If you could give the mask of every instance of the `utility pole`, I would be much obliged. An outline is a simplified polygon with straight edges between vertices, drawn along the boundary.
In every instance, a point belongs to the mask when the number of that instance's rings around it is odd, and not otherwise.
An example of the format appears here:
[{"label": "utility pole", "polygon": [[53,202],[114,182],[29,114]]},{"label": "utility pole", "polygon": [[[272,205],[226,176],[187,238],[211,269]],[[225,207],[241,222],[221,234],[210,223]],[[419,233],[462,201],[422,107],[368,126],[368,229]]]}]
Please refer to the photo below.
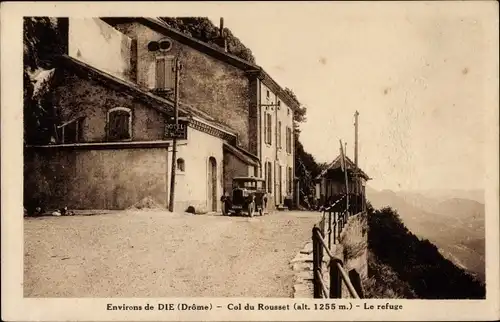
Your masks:
[{"label": "utility pole", "polygon": [[176,156],[177,148],[178,116],[179,94],[179,75],[181,67],[180,61],[178,55],[175,59],[174,67],[175,75],[174,100],[174,117],[175,129],[173,139],[173,145],[171,167],[171,177],[170,188],[169,207],[169,211],[172,212],[174,211],[175,191],[176,164],[177,159]]},{"label": "utility pole", "polygon": [[346,216],[348,216],[349,206],[349,191],[348,178],[347,167],[344,150],[344,147],[341,140],[340,141],[340,152],[341,164],[341,168],[343,169],[345,177],[346,199]]},{"label": "utility pole", "polygon": [[359,210],[359,201],[360,203],[359,193],[360,189],[359,188],[358,167],[358,116],[359,114],[357,110],[356,111],[354,115],[355,121],[354,119],[355,134],[354,155],[355,170],[354,175],[355,190],[354,192],[356,197],[355,200],[355,212],[356,214]]},{"label": "utility pole", "polygon": [[354,122],[355,130],[355,148],[354,146],[355,151],[354,160],[356,167],[358,167],[358,119],[359,113],[357,110],[354,115],[355,117],[355,124]]}]

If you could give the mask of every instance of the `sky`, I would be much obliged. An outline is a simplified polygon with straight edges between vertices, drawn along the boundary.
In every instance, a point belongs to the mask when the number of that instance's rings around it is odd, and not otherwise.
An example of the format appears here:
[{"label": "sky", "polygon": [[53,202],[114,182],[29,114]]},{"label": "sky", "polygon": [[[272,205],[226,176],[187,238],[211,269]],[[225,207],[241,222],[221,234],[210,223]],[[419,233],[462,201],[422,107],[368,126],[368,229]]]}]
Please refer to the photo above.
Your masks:
[{"label": "sky", "polygon": [[372,179],[369,184],[376,189],[407,190],[434,189],[484,189],[486,137],[484,128],[491,125],[487,111],[499,107],[486,102],[484,89],[492,84],[488,77],[499,77],[490,59],[491,40],[487,31],[485,10],[478,10],[469,3],[459,4],[451,2],[431,3],[416,2],[410,3],[346,3],[334,2],[312,3],[275,3],[271,5],[259,2],[240,10],[226,11],[222,8],[206,11],[208,17],[218,26],[220,16],[224,17],[224,23],[254,54],[257,64],[263,67],[282,87],[290,87],[307,108],[307,122],[301,125],[300,139],[306,149],[320,162],[329,162],[339,154],[339,138],[347,143],[347,153],[353,160],[354,150],[354,112],[359,110],[359,165]]},{"label": "sky", "polygon": [[[496,181],[498,176],[493,168],[498,167],[497,160],[491,158],[498,150],[498,5],[496,1],[372,2],[293,2],[158,2],[152,10],[134,6],[120,8],[120,16],[134,15],[183,17],[190,16],[208,17],[218,26],[220,17],[224,17],[225,26],[253,52],[257,62],[283,87],[290,87],[307,110],[307,121],[301,125],[300,139],[306,150],[320,162],[330,162],[339,154],[339,139],[347,143],[347,154],[353,160],[354,136],[354,112],[359,110],[359,166],[373,179],[368,183],[372,188],[398,190],[454,189],[481,189],[489,182]],[[104,16],[119,11],[111,2],[109,8],[98,14]]]}]

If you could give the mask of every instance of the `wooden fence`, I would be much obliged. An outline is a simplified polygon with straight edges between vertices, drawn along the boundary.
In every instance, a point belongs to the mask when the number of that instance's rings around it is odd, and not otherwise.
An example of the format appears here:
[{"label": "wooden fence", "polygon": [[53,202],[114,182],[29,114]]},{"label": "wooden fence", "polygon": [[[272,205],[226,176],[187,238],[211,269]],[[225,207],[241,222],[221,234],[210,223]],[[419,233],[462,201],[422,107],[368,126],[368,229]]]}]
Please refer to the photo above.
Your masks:
[{"label": "wooden fence", "polygon": [[[342,298],[342,282],[346,285],[351,297],[356,298],[360,298],[357,292],[343,266],[343,261],[332,254],[332,245],[338,244],[342,230],[345,226],[350,213],[347,208],[343,211],[339,211],[341,203],[345,196],[343,196],[336,201],[330,206],[324,209],[321,221],[313,227],[312,232],[313,256],[313,272],[314,298]],[[324,252],[328,257],[329,283],[325,282],[323,274],[323,265]]]}]

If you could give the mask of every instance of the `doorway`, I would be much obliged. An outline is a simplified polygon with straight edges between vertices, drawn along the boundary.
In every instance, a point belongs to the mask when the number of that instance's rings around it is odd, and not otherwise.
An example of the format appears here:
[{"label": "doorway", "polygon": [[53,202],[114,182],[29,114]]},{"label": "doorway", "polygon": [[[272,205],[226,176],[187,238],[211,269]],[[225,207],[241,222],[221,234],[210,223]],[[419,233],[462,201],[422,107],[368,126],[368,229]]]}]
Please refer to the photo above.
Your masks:
[{"label": "doorway", "polygon": [[210,156],[209,160],[208,171],[208,204],[210,208],[211,206],[211,211],[217,211],[217,199],[218,201],[217,194],[217,163],[215,158]]}]

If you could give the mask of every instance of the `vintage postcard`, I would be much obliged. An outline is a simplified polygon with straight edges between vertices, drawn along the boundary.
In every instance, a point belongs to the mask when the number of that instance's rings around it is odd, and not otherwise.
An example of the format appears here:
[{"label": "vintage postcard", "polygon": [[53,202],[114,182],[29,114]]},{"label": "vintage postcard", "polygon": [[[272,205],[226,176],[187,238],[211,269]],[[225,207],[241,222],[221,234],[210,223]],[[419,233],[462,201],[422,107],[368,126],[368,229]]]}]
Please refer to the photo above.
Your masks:
[{"label": "vintage postcard", "polygon": [[1,3],[2,188],[2,319],[8,321],[177,321],[496,320],[500,319],[499,252],[499,94],[498,1],[416,2],[63,2]]}]

